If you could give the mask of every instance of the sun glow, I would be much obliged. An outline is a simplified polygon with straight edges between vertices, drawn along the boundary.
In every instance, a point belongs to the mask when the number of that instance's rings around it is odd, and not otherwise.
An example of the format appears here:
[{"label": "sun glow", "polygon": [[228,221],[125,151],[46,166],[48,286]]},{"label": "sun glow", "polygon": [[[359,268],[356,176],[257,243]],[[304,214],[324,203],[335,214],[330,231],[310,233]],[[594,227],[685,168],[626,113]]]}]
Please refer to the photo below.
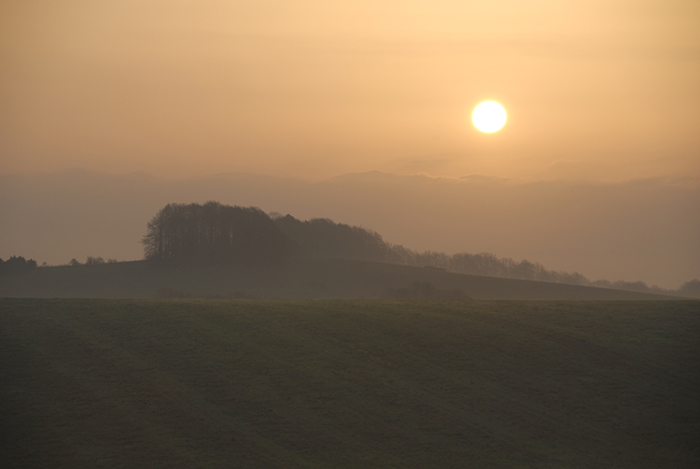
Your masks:
[{"label": "sun glow", "polygon": [[472,120],[477,129],[486,133],[492,133],[501,129],[504,125],[506,121],[506,111],[499,103],[492,101],[486,101],[477,105],[472,114]]}]

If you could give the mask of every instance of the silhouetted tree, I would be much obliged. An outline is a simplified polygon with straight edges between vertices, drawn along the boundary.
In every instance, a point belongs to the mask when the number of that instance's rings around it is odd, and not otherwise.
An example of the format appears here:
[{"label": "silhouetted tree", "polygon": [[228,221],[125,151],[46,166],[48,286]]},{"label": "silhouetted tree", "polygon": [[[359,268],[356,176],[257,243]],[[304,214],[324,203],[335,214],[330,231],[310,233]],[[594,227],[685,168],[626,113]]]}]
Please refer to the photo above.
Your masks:
[{"label": "silhouetted tree", "polygon": [[148,224],[147,233],[142,240],[146,259],[172,264],[267,263],[278,261],[288,255],[290,248],[289,241],[270,217],[258,208],[250,207],[227,206],[216,202],[208,202],[204,205],[196,204],[167,204]]},{"label": "silhouetted tree", "polygon": [[28,260],[21,256],[11,256],[8,260],[3,262],[0,258],[0,274],[13,274],[25,272],[30,271],[37,268],[37,264],[35,260],[29,258]]}]

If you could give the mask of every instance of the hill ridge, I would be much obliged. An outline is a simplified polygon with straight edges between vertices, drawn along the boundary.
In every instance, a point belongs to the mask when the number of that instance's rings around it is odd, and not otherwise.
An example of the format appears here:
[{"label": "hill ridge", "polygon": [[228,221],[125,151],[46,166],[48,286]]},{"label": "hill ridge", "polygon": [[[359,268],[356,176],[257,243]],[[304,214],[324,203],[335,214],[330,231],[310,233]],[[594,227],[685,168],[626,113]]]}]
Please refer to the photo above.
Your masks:
[{"label": "hill ridge", "polygon": [[603,288],[463,274],[432,268],[410,266],[363,260],[302,258],[296,257],[276,266],[259,267],[222,265],[169,268],[142,261],[121,262],[92,265],[41,267],[25,273],[2,277],[0,284],[0,297],[31,297],[150,298],[164,295],[167,291],[193,297],[310,298],[387,298],[391,289],[405,289],[415,282],[425,282],[442,291],[460,291],[465,297],[483,300],[671,300],[678,297]]}]

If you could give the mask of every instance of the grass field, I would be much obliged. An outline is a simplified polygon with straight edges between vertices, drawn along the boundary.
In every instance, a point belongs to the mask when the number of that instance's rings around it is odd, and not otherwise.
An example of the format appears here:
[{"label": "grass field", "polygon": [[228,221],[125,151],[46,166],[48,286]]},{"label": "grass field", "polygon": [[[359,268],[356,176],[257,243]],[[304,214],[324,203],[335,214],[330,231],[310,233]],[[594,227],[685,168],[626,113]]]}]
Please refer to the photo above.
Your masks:
[{"label": "grass field", "polygon": [[700,466],[700,302],[680,301],[604,302],[446,301],[365,301],[0,299],[0,336],[2,444],[0,467],[93,468],[101,467],[370,468],[694,468]]}]

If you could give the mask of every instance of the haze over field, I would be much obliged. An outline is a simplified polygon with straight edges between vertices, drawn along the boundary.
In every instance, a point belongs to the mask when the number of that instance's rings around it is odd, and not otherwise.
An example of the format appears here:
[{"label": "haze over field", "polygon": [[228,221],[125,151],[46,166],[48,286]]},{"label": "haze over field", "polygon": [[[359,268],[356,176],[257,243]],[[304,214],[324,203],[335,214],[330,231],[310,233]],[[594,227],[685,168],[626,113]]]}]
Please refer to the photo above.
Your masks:
[{"label": "haze over field", "polygon": [[59,174],[0,177],[0,215],[5,222],[0,230],[1,258],[17,253],[53,264],[66,264],[72,257],[83,261],[88,255],[127,260],[143,258],[142,240],[148,221],[168,202],[186,203],[216,200],[226,204],[255,205],[269,213],[291,214],[301,220],[324,217],[343,223],[363,226],[381,234],[385,241],[412,249],[471,253],[490,252],[502,257],[539,262],[549,269],[580,272],[591,279],[642,281],[668,288],[676,288],[684,282],[700,276],[700,217],[696,216],[700,201],[700,187],[687,181],[645,180],[614,184],[550,182],[526,183],[487,178],[439,179],[422,176],[394,176],[377,172],[347,175],[315,183],[295,179],[236,174],[171,181],[145,175],[115,176],[93,173],[71,172]]},{"label": "haze over field", "polygon": [[[140,239],[150,218],[167,203],[218,201],[304,218],[323,217],[377,231],[388,241],[411,249],[479,253],[540,262],[550,269],[580,272],[592,279],[642,281],[671,289],[700,275],[700,242],[700,3],[692,0],[494,1],[332,2],[136,0],[9,0],[0,7],[0,258],[21,255],[52,264],[93,256],[125,260],[142,258]],[[470,111],[483,100],[498,100],[509,114],[506,126],[493,134],[482,134],[470,124]]]}]

